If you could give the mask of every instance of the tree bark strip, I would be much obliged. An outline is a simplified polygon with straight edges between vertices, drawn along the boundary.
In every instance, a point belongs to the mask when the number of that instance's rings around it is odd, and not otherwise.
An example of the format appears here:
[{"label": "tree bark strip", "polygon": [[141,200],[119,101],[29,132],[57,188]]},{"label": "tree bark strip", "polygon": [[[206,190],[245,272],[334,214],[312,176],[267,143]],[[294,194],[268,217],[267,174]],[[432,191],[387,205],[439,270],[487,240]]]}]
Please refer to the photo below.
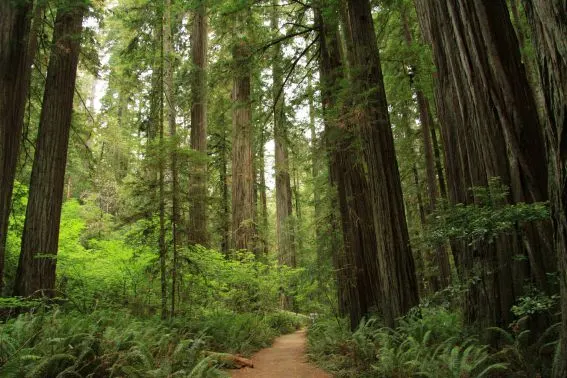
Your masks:
[{"label": "tree bark strip", "polygon": [[545,124],[549,169],[550,173],[549,188],[554,238],[554,247],[557,252],[561,298],[562,328],[552,376],[558,378],[567,376],[567,133],[567,2],[560,0],[523,0],[524,5],[531,28],[537,55],[541,86],[543,90],[546,120]]},{"label": "tree bark strip", "polygon": [[204,2],[200,1],[194,15],[192,39],[192,47],[191,56],[194,67],[192,85],[191,131],[190,142],[191,148],[199,153],[199,157],[193,163],[191,170],[189,203],[189,226],[188,235],[190,244],[198,244],[207,246],[208,242],[207,221],[207,162],[206,158],[207,150],[207,62],[208,40],[208,18]]}]

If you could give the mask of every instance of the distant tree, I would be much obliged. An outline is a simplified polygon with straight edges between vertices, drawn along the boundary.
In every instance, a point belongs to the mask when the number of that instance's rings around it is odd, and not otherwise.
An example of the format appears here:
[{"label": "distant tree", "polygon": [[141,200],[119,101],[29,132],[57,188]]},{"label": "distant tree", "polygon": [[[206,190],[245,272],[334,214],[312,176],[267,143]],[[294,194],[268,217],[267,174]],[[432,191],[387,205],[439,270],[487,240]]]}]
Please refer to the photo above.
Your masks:
[{"label": "distant tree", "polygon": [[189,212],[189,227],[188,234],[190,243],[208,245],[207,218],[207,164],[205,159],[207,151],[207,64],[208,38],[208,16],[204,1],[200,0],[194,13],[192,35],[192,43],[191,58],[194,66],[192,76],[191,132],[190,139],[191,148],[200,154],[191,170],[189,199],[190,203]]},{"label": "distant tree", "polygon": [[235,16],[238,17],[236,34],[232,48],[233,60],[233,84],[232,99],[233,103],[232,118],[233,133],[232,142],[232,225],[233,247],[237,249],[253,250],[255,230],[253,222],[254,216],[253,196],[254,188],[252,141],[253,134],[252,130],[251,89],[251,59],[252,49],[247,38],[245,25],[250,18],[250,9],[246,7]]},{"label": "distant tree", "polygon": [[[273,48],[272,78],[274,135],[275,153],[276,205],[276,228],[278,255],[278,262],[292,267],[296,267],[296,256],[293,219],[292,195],[290,177],[288,142],[288,137],[285,110],[285,95],[283,79],[281,46],[277,42]],[[278,0],[272,1],[271,24],[272,30],[279,36]],[[290,298],[283,296],[282,301],[282,307],[288,310],[291,306]]]}]

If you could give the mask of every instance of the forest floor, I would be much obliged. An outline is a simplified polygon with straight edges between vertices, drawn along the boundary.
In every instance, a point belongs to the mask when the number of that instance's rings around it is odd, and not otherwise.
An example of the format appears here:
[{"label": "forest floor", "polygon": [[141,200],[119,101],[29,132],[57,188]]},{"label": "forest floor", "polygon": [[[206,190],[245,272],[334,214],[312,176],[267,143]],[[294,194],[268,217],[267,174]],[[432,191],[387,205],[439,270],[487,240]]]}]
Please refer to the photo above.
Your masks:
[{"label": "forest floor", "polygon": [[306,347],[306,330],[304,329],[291,334],[285,335],[276,339],[272,347],[264,349],[253,355],[251,359],[255,368],[246,367],[231,373],[231,378],[246,378],[250,377],[259,378],[331,378],[331,375],[311,364],[307,361],[307,357],[305,353]]}]

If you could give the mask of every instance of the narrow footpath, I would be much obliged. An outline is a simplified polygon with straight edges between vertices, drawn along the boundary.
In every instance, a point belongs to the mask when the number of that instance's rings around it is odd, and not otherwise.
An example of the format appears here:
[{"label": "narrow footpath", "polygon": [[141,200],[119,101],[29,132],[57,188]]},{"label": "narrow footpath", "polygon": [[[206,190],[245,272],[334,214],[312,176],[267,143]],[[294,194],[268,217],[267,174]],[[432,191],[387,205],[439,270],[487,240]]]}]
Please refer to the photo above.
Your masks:
[{"label": "narrow footpath", "polygon": [[248,367],[233,371],[230,376],[233,378],[303,378],[331,378],[331,375],[308,362],[305,352],[306,348],[306,330],[299,330],[297,332],[277,338],[272,347],[264,349],[253,355],[251,359],[254,365],[254,369]]}]

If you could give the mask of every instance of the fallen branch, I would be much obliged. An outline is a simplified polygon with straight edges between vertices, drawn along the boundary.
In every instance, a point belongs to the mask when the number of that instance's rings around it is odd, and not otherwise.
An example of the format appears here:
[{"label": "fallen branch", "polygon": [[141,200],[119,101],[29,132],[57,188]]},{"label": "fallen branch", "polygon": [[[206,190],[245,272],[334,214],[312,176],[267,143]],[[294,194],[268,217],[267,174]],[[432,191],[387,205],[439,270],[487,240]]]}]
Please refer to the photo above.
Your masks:
[{"label": "fallen branch", "polygon": [[214,359],[223,364],[225,367],[233,369],[240,369],[246,367],[255,368],[251,360],[238,355],[231,354],[227,353],[223,353],[208,351],[203,352],[205,355]]}]

